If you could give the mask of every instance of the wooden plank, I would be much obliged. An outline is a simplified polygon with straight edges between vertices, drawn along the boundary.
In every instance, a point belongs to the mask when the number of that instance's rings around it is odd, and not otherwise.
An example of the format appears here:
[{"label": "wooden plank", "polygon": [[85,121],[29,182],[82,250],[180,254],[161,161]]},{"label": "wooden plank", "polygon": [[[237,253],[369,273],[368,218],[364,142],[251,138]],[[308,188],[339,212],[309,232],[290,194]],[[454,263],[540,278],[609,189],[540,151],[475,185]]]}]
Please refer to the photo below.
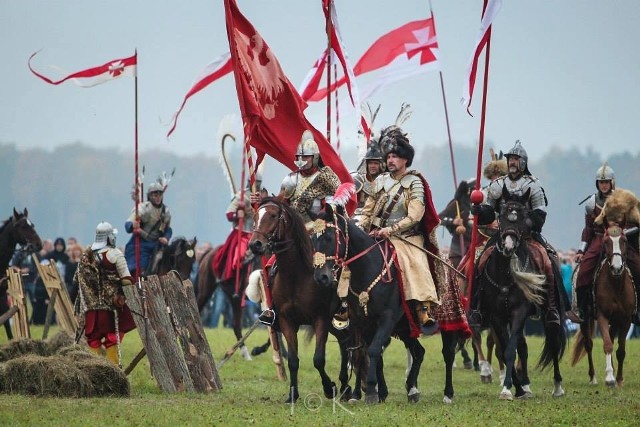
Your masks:
[{"label": "wooden plank", "polygon": [[42,340],[47,339],[51,323],[53,320],[53,316],[55,303],[57,299],[59,289],[53,289],[47,308],[47,309],[43,331]]},{"label": "wooden plank", "polygon": [[26,338],[31,338],[26,297],[23,290],[22,278],[19,271],[10,268],[6,271],[8,282],[8,292],[12,299],[13,306],[17,307],[18,311],[13,323],[14,339]]},{"label": "wooden plank", "polygon": [[176,388],[171,378],[168,365],[157,338],[151,327],[149,322],[144,320],[142,316],[146,314],[143,301],[138,290],[138,285],[146,291],[146,280],[142,279],[140,283],[133,286],[125,286],[123,289],[126,299],[127,304],[132,311],[135,324],[146,353],[148,357],[151,374],[155,379],[160,389],[166,392],[177,392]]},{"label": "wooden plank", "polygon": [[189,371],[195,390],[199,392],[217,391],[221,388],[221,384],[204,330],[201,323],[199,314],[197,310],[193,293],[193,286],[189,280],[183,282],[179,274],[169,273],[160,277],[160,283],[162,287],[168,309],[177,338],[182,350],[184,359]]}]

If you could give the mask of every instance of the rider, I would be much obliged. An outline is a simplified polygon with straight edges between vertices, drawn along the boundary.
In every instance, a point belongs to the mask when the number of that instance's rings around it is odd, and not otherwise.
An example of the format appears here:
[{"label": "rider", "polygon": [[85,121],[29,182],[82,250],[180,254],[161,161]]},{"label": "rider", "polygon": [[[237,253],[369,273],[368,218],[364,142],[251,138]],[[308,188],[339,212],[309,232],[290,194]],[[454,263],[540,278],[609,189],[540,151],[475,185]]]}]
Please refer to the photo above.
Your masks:
[{"label": "rider", "polygon": [[[152,273],[155,269],[159,260],[157,250],[167,245],[172,235],[172,230],[170,226],[171,216],[169,209],[163,202],[164,186],[158,182],[150,183],[147,193],[147,201],[138,206],[139,222],[136,217],[135,207],[125,224],[125,231],[133,234],[125,247],[125,256],[129,269],[135,277]],[[135,246],[135,235],[139,235],[140,257],[140,272],[136,271]]]},{"label": "rider", "polygon": [[[222,247],[216,253],[213,260],[213,266],[216,277],[223,281],[228,280],[236,275],[236,266],[244,263],[253,257],[248,245],[254,225],[254,210],[250,202],[251,194],[250,179],[244,192],[244,203],[241,197],[242,192],[238,191],[234,196],[229,205],[226,211],[227,220],[233,224],[233,228]],[[256,173],[255,183],[257,190],[262,191],[262,179],[260,175]],[[243,229],[238,233],[241,217],[243,220]],[[236,259],[239,255],[240,260]]]},{"label": "rider", "polygon": [[377,177],[375,181],[372,195],[368,197],[363,208],[360,226],[376,239],[389,239],[395,248],[406,299],[416,311],[418,321],[423,325],[432,324],[433,320],[429,313],[433,306],[440,304],[436,288],[444,286],[445,276],[444,267],[427,256],[426,249],[435,255],[439,254],[436,231],[439,220],[432,201],[429,187],[423,176],[417,171],[408,169],[412,163],[415,152],[404,132],[397,126],[390,126],[382,131],[380,137],[381,145],[384,149],[388,171]]},{"label": "rider", "polygon": [[[340,184],[340,179],[330,167],[324,165],[320,153],[319,147],[310,130],[305,130],[297,147],[294,162],[298,169],[294,172],[288,174],[283,180],[278,197],[283,198],[301,215],[305,223],[311,223],[310,213],[319,213],[323,208],[325,203],[330,201]],[[270,307],[259,316],[260,321],[268,325],[272,325],[275,319],[273,309]],[[270,272],[270,276],[275,274],[275,256],[273,256],[265,266]],[[251,198],[251,203],[259,203],[261,199],[260,193],[252,193]]]},{"label": "rider", "polygon": [[449,259],[454,267],[458,266],[471,240],[473,219],[470,215],[470,201],[469,197],[471,192],[475,187],[476,179],[472,178],[465,181],[461,181],[457,189],[453,200],[447,205],[443,211],[438,214],[441,220],[440,225],[445,227],[452,236],[449,252]]},{"label": "rider", "polygon": [[124,256],[120,250],[116,248],[116,231],[109,222],[100,222],[96,228],[95,242],[83,252],[73,280],[79,285],[79,297],[76,303],[76,310],[80,310],[84,316],[84,333],[90,350],[97,354],[101,354],[101,347],[105,348],[106,358],[115,364],[119,364],[119,347],[125,333],[135,328],[135,324],[130,311],[126,304],[122,287],[132,285],[132,279]]},{"label": "rider", "polygon": [[[530,211],[529,216],[532,223],[531,228],[531,236],[525,238],[531,251],[539,252],[542,256],[543,271],[546,276],[547,287],[546,298],[546,322],[560,324],[559,304],[566,302],[563,285],[558,286],[558,282],[561,278],[559,271],[559,265],[555,251],[547,243],[541,233],[547,214],[546,209],[548,202],[543,188],[539,180],[529,172],[527,153],[518,140],[510,151],[506,155],[508,167],[508,174],[495,180],[489,185],[486,195],[482,204],[472,205],[472,213],[478,216],[478,225],[484,225],[492,223],[497,218],[497,214],[504,202],[502,198],[503,190],[519,196],[530,190],[530,196],[527,204]],[[474,285],[469,320],[470,324],[477,325],[481,323],[481,316],[478,308],[479,288]],[[485,262],[494,247],[491,242],[495,239],[495,235],[487,244],[485,249],[478,262],[477,271],[482,271]],[[564,297],[562,301],[558,302],[558,297]]]},{"label": "rider", "polygon": [[[605,163],[597,169],[595,182],[597,191],[586,200],[585,209],[585,225],[582,231],[582,241],[575,258],[576,262],[580,264],[575,284],[577,311],[575,320],[580,323],[583,319],[583,315],[591,301],[591,293],[594,274],[600,258],[606,224],[595,224],[595,219],[601,212],[606,201],[615,192],[615,171]],[[640,276],[636,257],[630,257],[627,262],[633,277],[636,288],[636,298],[639,294],[638,289],[640,283]],[[640,316],[637,309],[632,320],[636,325],[640,325]],[[640,301],[636,306],[640,307]]]},{"label": "rider", "polygon": [[366,153],[364,159],[364,170],[359,170],[351,174],[356,185],[357,199],[357,207],[354,214],[354,220],[359,221],[366,198],[372,194],[373,186],[375,180],[379,175],[385,171],[386,167],[383,159],[383,155],[379,145],[379,141],[372,140]]}]

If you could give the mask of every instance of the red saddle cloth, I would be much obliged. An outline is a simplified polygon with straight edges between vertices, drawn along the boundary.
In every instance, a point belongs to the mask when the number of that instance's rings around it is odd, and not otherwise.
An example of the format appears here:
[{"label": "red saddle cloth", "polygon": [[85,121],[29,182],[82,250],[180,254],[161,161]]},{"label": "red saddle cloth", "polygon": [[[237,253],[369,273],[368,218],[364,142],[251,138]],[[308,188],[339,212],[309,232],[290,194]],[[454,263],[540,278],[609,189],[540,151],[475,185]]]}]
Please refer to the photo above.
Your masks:
[{"label": "red saddle cloth", "polygon": [[242,262],[247,251],[248,247],[248,243],[251,237],[251,233],[243,231],[239,233],[234,229],[229,235],[224,243],[215,254],[212,260],[212,267],[215,274],[220,280],[227,280],[235,276],[237,266],[242,266]]}]

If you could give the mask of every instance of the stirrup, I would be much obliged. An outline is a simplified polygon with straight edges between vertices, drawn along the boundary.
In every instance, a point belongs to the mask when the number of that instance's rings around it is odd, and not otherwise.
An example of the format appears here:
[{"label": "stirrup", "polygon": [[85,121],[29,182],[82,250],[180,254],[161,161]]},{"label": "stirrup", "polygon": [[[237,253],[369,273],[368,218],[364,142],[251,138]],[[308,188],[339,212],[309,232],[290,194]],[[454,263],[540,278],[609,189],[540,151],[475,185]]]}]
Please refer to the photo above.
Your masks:
[{"label": "stirrup", "polygon": [[560,315],[558,311],[554,309],[550,310],[548,309],[546,313],[545,314],[545,323],[550,324],[554,323],[560,325],[561,323]]},{"label": "stirrup", "polygon": [[345,317],[338,314],[335,314],[331,322],[333,327],[337,330],[343,330],[349,327],[350,322],[348,317],[345,318]]},{"label": "stirrup", "polygon": [[275,311],[271,309],[265,309],[258,317],[258,319],[261,323],[271,327],[272,326],[274,325],[276,317]]},{"label": "stirrup", "polygon": [[468,323],[470,327],[474,327],[476,328],[481,327],[482,323],[482,315],[480,311],[478,310],[471,310],[468,317]]},{"label": "stirrup", "polygon": [[566,317],[572,322],[578,324],[583,322],[584,321],[582,316],[579,310],[573,311],[575,310],[569,310],[565,312]]}]

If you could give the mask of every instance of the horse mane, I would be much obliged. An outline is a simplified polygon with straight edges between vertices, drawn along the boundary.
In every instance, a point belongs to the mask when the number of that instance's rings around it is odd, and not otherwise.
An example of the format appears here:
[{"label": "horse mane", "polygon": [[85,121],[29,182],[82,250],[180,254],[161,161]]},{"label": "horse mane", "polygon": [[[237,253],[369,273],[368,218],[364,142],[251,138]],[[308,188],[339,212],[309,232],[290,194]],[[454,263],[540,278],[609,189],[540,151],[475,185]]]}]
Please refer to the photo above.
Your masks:
[{"label": "horse mane", "polygon": [[187,242],[188,240],[183,236],[179,236],[175,238],[173,238],[168,247],[171,253],[172,252],[183,242]]},{"label": "horse mane", "polygon": [[291,240],[298,243],[302,259],[304,263],[304,267],[310,271],[313,271],[312,258],[313,250],[310,238],[301,215],[285,201],[278,197],[269,197],[262,199],[261,205],[268,203],[272,203],[276,205],[287,214],[290,219],[290,225],[287,229],[291,230]]},{"label": "horse mane", "polygon": [[11,221],[13,217],[9,217],[7,220],[3,221],[2,225],[0,225],[0,233],[4,231],[6,227]]}]

